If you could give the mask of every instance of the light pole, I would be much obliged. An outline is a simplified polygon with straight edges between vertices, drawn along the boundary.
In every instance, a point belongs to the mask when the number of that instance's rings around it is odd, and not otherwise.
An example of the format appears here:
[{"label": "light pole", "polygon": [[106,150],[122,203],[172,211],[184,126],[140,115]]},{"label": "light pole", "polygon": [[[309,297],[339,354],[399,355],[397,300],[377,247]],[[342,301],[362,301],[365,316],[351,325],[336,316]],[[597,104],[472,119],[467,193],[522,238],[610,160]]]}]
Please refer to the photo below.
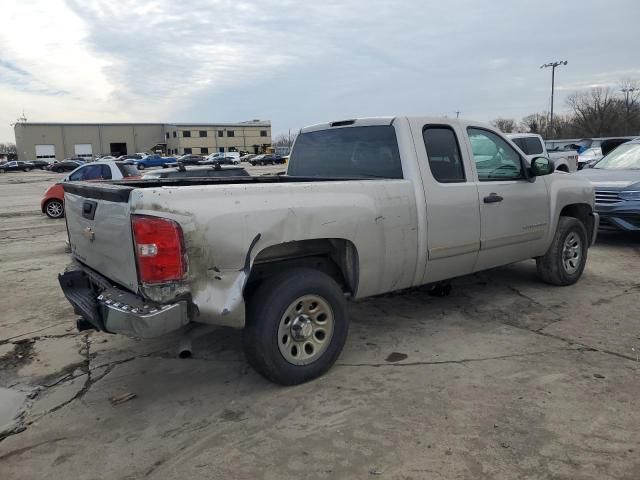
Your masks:
[{"label": "light pole", "polygon": [[551,99],[550,116],[550,121],[549,128],[552,132],[553,126],[553,117],[554,95],[555,74],[555,70],[558,66],[567,65],[568,61],[565,60],[561,61],[556,61],[544,64],[540,66],[540,69],[552,67]]},{"label": "light pole", "polygon": [[625,135],[628,135],[628,129],[630,109],[630,104],[629,99],[633,97],[634,92],[639,91],[640,89],[635,87],[626,87],[621,89],[621,91],[625,97],[625,108],[626,112],[625,119]]}]

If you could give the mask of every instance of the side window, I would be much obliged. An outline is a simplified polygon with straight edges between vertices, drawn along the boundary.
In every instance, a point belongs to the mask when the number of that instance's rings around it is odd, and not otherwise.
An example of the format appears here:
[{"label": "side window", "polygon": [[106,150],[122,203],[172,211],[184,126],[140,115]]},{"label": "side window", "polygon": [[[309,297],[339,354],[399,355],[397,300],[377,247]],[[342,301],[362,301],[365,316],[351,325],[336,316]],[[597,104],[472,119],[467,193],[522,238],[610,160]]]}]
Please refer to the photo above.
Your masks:
[{"label": "side window", "polygon": [[102,176],[102,165],[90,165],[83,169],[83,180],[91,180],[100,179]]},{"label": "side window", "polygon": [[469,127],[467,131],[472,149],[479,181],[511,180],[524,178],[520,156],[506,141],[494,133],[484,129]]},{"label": "side window", "polygon": [[87,169],[89,167],[85,167],[76,171],[72,174],[69,176],[69,180],[72,181],[77,181],[84,180],[84,173]]},{"label": "side window", "polygon": [[459,147],[455,133],[450,127],[444,126],[426,126],[423,130],[423,138],[425,143],[429,164],[432,174],[437,181],[441,183],[449,183],[466,182],[465,174]]},{"label": "side window", "polygon": [[112,176],[110,167],[106,165],[101,165],[101,178],[107,180],[112,179]]}]

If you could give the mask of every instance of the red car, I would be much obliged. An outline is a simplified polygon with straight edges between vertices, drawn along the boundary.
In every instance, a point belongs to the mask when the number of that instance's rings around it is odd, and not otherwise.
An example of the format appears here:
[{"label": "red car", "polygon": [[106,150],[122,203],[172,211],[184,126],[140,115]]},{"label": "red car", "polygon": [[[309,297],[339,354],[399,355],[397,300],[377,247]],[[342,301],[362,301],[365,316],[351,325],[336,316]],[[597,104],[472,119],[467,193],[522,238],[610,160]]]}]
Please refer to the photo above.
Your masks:
[{"label": "red car", "polygon": [[74,170],[60,182],[53,185],[47,189],[41,202],[41,211],[51,218],[60,218],[64,216],[64,194],[63,183],[73,181],[91,181],[131,179],[136,179],[140,178],[139,174],[135,166],[116,161],[101,161],[90,163],[80,166]]}]

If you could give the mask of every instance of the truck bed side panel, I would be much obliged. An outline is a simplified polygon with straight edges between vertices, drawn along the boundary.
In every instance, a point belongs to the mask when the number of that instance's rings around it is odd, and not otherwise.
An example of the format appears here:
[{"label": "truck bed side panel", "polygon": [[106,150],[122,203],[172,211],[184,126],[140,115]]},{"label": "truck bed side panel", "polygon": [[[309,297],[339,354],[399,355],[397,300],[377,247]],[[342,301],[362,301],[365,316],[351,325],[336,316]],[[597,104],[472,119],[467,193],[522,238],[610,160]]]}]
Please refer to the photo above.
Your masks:
[{"label": "truck bed side panel", "polygon": [[415,197],[412,184],[406,180],[364,180],[278,184],[170,187],[133,190],[131,197],[131,208],[134,213],[163,216],[179,222],[183,228],[189,261],[189,290],[199,311],[198,321],[235,326],[242,326],[244,319],[244,303],[242,291],[254,259],[264,248],[291,241],[327,238],[347,239],[357,248],[359,260],[358,298],[413,285],[418,245]]}]

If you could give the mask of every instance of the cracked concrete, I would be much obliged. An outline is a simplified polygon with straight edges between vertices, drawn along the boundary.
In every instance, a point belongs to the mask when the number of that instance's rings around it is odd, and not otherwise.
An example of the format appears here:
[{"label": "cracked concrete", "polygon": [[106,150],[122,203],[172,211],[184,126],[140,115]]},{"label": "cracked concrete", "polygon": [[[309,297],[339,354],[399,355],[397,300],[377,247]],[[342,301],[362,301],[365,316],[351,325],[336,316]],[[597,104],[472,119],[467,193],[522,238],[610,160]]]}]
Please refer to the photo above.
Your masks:
[{"label": "cracked concrete", "polygon": [[[0,479],[250,478],[483,478],[498,479],[531,478],[640,479],[640,366],[639,237],[604,235],[593,250],[583,279],[575,286],[557,289],[537,282],[534,263],[526,262],[455,280],[451,296],[435,298],[425,289],[413,289],[351,304],[352,326],[345,350],[332,370],[319,380],[292,388],[275,387],[254,373],[245,363],[239,332],[221,327],[194,341],[194,359],[176,359],[177,337],[143,341],[92,332],[73,332],[73,313],[57,288],[56,275],[68,261],[64,251],[64,222],[48,220],[37,212],[40,196],[53,175],[34,172],[10,177],[31,176],[31,183],[7,183],[8,175],[0,177],[0,196],[13,199],[0,205],[0,291],[10,294],[0,297],[0,380],[0,406],[11,405],[9,435],[0,442]],[[137,397],[114,407],[108,399],[133,392]]]}]

